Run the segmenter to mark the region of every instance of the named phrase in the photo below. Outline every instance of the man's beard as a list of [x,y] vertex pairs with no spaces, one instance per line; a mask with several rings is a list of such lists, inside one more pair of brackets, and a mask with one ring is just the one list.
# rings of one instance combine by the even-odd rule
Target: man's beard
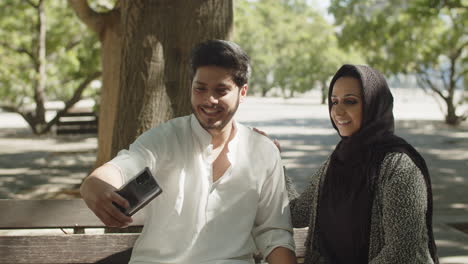
[[[209,120],[205,123],[199,118],[198,113],[192,106],[192,111],[200,124],[205,130],[216,130],[220,131],[230,122],[237,111],[240,102],[240,98],[238,97],[235,108],[231,111],[227,113],[226,118],[217,121],[210,125],[210,118],[207,119]],[[222,122],[218,124],[215,124],[219,122],[218,121]]]

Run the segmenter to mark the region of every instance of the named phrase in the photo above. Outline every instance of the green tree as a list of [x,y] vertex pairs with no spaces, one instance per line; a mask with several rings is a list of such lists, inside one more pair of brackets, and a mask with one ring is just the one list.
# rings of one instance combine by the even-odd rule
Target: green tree
[[[0,55],[2,59],[2,67],[0,67],[0,107],[5,110],[19,113],[27,122],[35,134],[42,134],[48,132],[62,114],[69,110],[74,104],[80,100],[86,87],[101,75],[98,69],[99,55],[95,39],[87,33],[85,28],[76,24],[72,19],[68,19],[72,14],[63,1],[28,0],[30,1],[5,0],[0,2]],[[47,120],[45,104],[49,100],[65,100],[65,108],[57,113],[51,120]]]
[[468,33],[468,11],[465,0],[440,1],[430,0],[417,0],[413,1],[399,0],[384,1],[370,0],[365,1],[331,0],[330,12],[336,17],[336,23],[341,29],[339,40],[343,47],[353,47],[362,51],[368,62],[373,66],[389,74],[415,74],[420,86],[435,93],[444,101],[446,106],[445,119],[446,123],[455,125],[466,118],[466,114],[458,114],[457,109],[464,101],[463,94],[457,98],[457,90],[463,83],[463,78],[467,79],[468,65],[467,39]]
[[235,23],[234,40],[241,44],[252,58],[253,71],[250,88],[256,92],[260,92],[262,96],[266,95],[271,88],[280,88],[284,97],[291,97],[298,93],[305,92],[319,85],[322,89],[322,101],[325,102],[329,79],[341,64],[351,61],[360,61],[354,52],[344,53],[338,46],[333,25],[326,21],[306,0],[260,0],[258,1],[237,1],[235,8]]

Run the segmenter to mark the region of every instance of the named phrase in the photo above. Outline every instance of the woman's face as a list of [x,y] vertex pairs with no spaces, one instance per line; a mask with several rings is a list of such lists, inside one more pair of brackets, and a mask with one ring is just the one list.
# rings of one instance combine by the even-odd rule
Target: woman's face
[[332,90],[332,94],[330,99],[332,104],[331,113],[331,117],[341,136],[351,136],[360,129],[362,120],[362,93],[359,80],[352,77],[340,77],[334,84]]

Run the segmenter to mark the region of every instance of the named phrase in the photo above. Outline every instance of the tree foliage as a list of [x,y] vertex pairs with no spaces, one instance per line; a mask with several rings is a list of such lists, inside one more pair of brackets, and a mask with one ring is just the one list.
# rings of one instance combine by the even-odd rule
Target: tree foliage
[[376,0],[359,1],[355,0],[332,0],[330,8],[336,19],[336,23],[341,29],[339,40],[342,47],[353,47],[362,51],[369,64],[389,74],[415,74],[421,87],[432,91],[440,97],[446,104],[446,123],[451,124],[457,124],[466,117],[456,111],[458,106],[464,101],[463,97],[457,99],[456,92],[468,76],[468,50],[468,9],[464,0],[449,0],[445,1],[427,0],[417,0],[413,1],[399,0],[382,1]]
[[280,88],[284,96],[292,96],[297,92],[301,93],[309,90],[318,84],[321,85],[326,84],[331,75],[336,71],[340,64],[353,59],[358,60],[357,56],[346,54],[338,48],[333,26],[329,23],[304,0],[260,0],[256,1],[235,1],[235,23],[234,40],[242,45],[252,59],[253,71],[250,87],[264,96],[272,88]]
[[56,121],[58,116],[47,121],[45,117],[45,102],[51,100],[65,100],[66,110],[73,106],[81,97],[84,90],[88,84],[99,76],[99,62],[100,56],[96,39],[87,31],[85,27],[68,18],[74,17],[72,12],[63,1],[47,1],[41,0],[31,1],[3,0],[0,4],[0,55],[2,59],[2,67],[0,67],[0,108],[20,113],[32,128],[33,132],[39,134],[47,132]]

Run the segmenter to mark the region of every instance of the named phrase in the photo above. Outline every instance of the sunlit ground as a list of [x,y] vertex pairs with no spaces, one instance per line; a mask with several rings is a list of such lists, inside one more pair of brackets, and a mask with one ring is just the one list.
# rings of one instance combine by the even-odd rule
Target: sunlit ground
[[[443,124],[443,116],[436,101],[419,90],[394,90],[395,101],[396,133],[406,139],[418,149],[426,160],[431,173],[434,199],[434,230],[443,263],[468,263],[468,236],[446,224],[451,223],[468,223],[468,122],[463,123],[458,129]],[[65,198],[77,195],[76,188],[92,167],[96,150],[96,138],[92,136],[32,136],[25,124],[18,115],[7,113],[0,113],[0,198],[20,199],[39,198]],[[329,121],[327,106],[319,103],[318,93],[310,93],[306,97],[290,99],[249,97],[239,108],[237,119],[245,125],[258,128],[268,133],[270,137],[279,139],[283,148],[282,157],[288,173],[299,191],[304,189],[312,172],[328,157],[338,140],[337,136]]]

